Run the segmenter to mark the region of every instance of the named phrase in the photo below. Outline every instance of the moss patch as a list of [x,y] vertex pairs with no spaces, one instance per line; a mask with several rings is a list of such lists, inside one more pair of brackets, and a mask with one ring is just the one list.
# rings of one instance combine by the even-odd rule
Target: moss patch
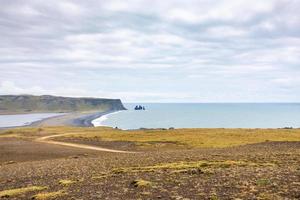
[[153,185],[153,183],[152,182],[140,179],[138,179],[131,182],[131,184],[132,186],[140,188],[138,187],[149,187]]
[[61,191],[51,192],[45,192],[37,194],[32,197],[32,199],[40,200],[44,200],[56,198],[67,194],[64,190],[59,190]]
[[265,186],[270,184],[270,180],[266,179],[258,179],[256,182],[257,185],[260,186]]
[[29,187],[19,188],[6,190],[2,191],[0,191],[0,198],[8,197],[12,197],[23,194],[30,192],[39,191],[47,189],[47,187],[39,186],[31,186]]
[[[274,166],[274,164],[270,163],[257,163],[242,161],[204,161],[186,162],[181,162],[167,163],[150,166],[133,167],[121,168],[116,168],[112,170],[112,173],[116,174],[125,173],[146,172],[154,172],[160,170],[172,170],[176,172],[197,172],[197,173],[201,172],[202,167],[203,168],[227,168],[235,166],[241,166],[239,167],[250,166]],[[189,170],[189,169],[193,169],[194,170]]]
[[59,184],[63,186],[68,186],[73,184],[79,182],[79,180],[74,180],[62,179],[64,180],[59,180]]

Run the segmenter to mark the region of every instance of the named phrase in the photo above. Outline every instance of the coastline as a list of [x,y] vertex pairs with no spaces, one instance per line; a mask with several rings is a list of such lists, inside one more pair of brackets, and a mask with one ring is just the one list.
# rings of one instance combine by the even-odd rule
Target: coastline
[[102,123],[106,120],[107,120],[107,117],[111,115],[116,114],[122,111],[120,110],[118,111],[116,111],[104,114],[96,118],[91,121],[92,125],[95,127],[106,126]]
[[64,115],[51,117],[49,118],[43,119],[39,121],[34,122],[27,126],[33,127],[48,126],[65,126],[84,127],[93,127],[92,121],[100,117],[110,113],[117,112],[115,111],[107,111],[103,112],[95,111],[93,112],[80,112],[68,113]]
[[4,127],[0,127],[0,130],[28,127],[35,127],[56,126],[63,126],[84,127],[94,127],[92,121],[100,117],[111,113],[118,112],[118,110],[111,110],[113,111],[98,112],[100,111],[82,112],[78,112],[66,113],[62,115],[55,116],[49,117],[24,125],[18,126]]

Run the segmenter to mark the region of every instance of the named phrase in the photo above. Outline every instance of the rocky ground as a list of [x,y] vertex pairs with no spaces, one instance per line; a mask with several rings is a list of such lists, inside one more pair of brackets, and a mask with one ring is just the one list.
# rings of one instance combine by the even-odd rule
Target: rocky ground
[[[235,147],[220,148],[166,149],[149,148],[144,152],[140,150],[136,153],[112,153],[88,150],[49,144],[39,143],[30,138],[14,137],[0,137],[0,197],[4,199],[116,199],[215,199],[300,199],[300,142],[266,142]],[[135,150],[134,144],[121,142],[106,142],[100,143],[110,148]],[[80,144],[80,139],[76,138],[72,141]],[[94,145],[101,145],[98,143],[89,141]],[[66,138],[67,143],[73,139]],[[82,143],[88,144],[83,138]]]

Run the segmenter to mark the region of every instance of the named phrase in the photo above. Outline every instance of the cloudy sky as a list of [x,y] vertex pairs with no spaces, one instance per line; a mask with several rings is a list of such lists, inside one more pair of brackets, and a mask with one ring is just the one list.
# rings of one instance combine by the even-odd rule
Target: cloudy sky
[[295,0],[146,0],[122,0],[118,1],[108,0],[59,0],[55,1],[33,0],[0,0],[0,94],[48,94],[70,96],[82,96],[120,98],[126,102],[300,102],[300,0]]

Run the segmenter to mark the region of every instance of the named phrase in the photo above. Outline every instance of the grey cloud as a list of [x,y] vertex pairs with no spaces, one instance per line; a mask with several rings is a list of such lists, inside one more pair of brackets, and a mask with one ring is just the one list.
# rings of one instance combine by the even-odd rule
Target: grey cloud
[[[211,101],[218,99],[211,91],[220,92],[225,101],[248,101],[252,95],[258,101],[269,101],[274,95],[264,96],[264,91],[277,94],[284,101],[294,100],[300,97],[294,94],[300,91],[290,85],[300,86],[294,77],[299,74],[300,32],[300,3],[296,0],[280,0],[260,1],[240,0],[222,1],[216,0],[158,1],[102,1],[90,0],[84,1],[74,0],[48,1],[30,0],[26,1],[14,0],[2,3],[0,10],[0,71],[0,82],[7,81],[16,85],[26,85],[29,89],[40,85],[41,91],[54,93],[59,84],[72,88],[72,82],[81,92],[93,88],[107,94],[112,90],[114,95],[120,94],[126,96],[122,91],[132,91],[132,100],[146,99],[133,93],[140,91],[158,94],[154,99],[166,99],[162,94],[166,92],[178,91],[190,101],[206,100]],[[254,89],[243,96],[230,96],[226,99],[227,94],[250,86]],[[280,95],[279,87],[292,88]],[[98,95],[92,91],[85,93],[79,92],[83,95]],[[258,87],[265,82],[271,83],[265,87]],[[228,89],[220,91],[223,85],[228,85]],[[197,92],[191,88],[200,85],[196,87]],[[212,80],[217,81],[217,85]]]

